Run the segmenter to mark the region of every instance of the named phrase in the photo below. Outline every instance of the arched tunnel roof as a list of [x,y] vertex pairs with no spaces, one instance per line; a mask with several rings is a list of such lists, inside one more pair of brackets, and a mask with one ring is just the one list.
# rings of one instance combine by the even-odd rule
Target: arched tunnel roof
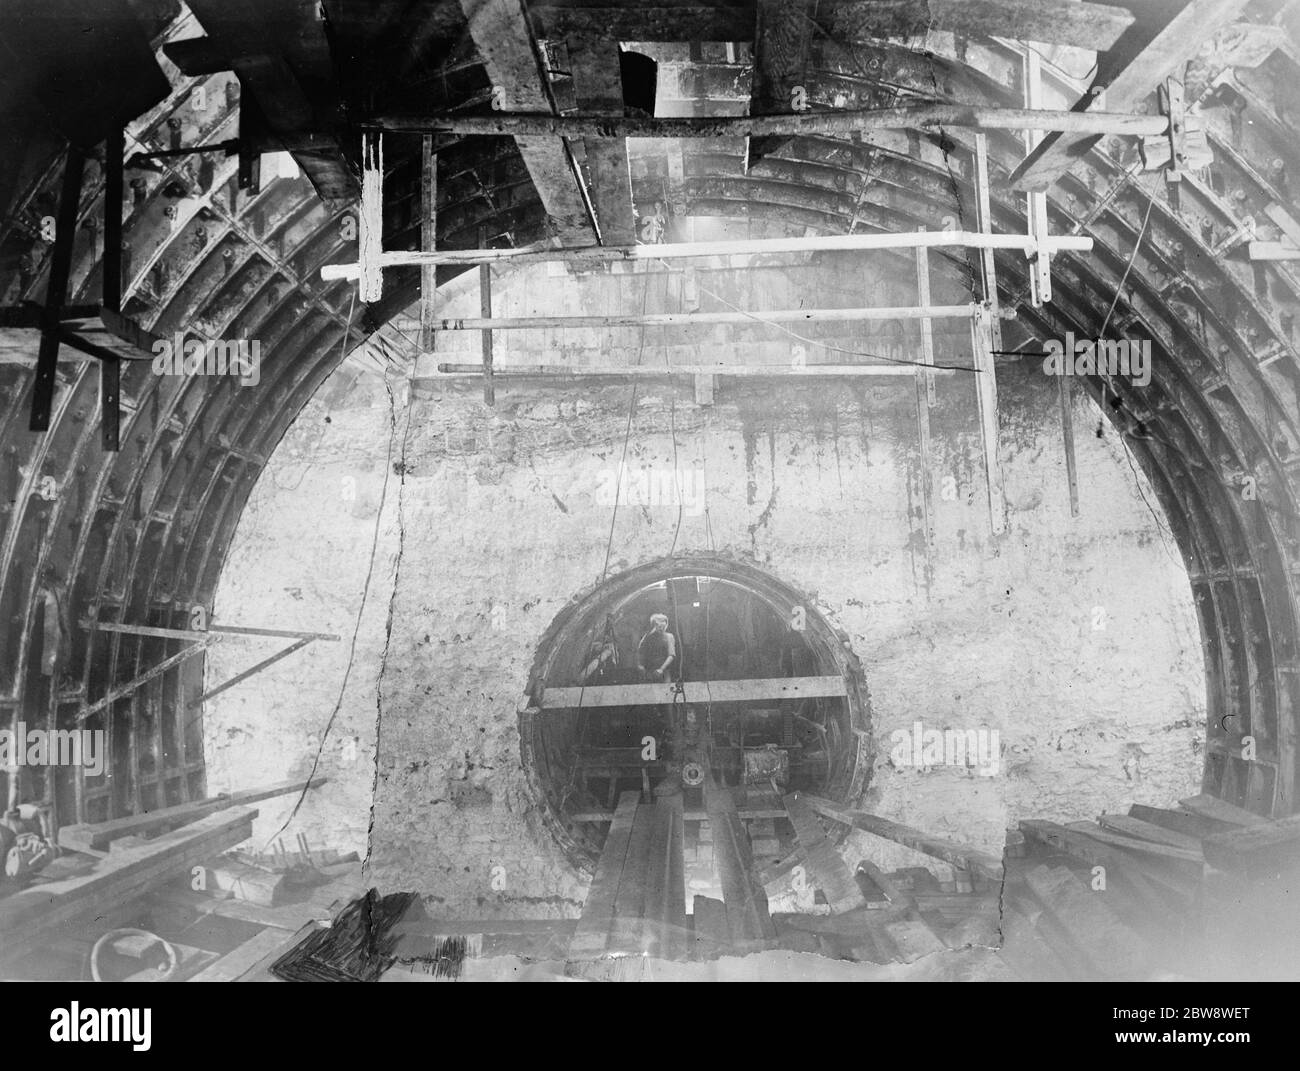
[[[264,355],[259,389],[243,391],[230,379],[156,377],[147,360],[123,362],[121,451],[100,449],[96,363],[63,349],[49,432],[28,431],[37,335],[22,322],[24,303],[42,303],[54,259],[53,232],[69,149],[44,121],[58,102],[19,107],[26,91],[10,85],[5,131],[18,150],[0,175],[0,289],[10,316],[9,361],[0,371],[0,705],[64,719],[179,649],[175,640],[88,633],[83,617],[184,628],[192,605],[209,605],[241,507],[279,438],[344,356],[367,338],[391,362],[409,361],[417,343],[385,325],[419,299],[419,269],[387,270],[383,300],[362,305],[351,282],[321,280],[320,266],[354,260],[360,119],[413,106],[438,114],[487,113],[503,70],[516,108],[531,91],[547,108],[574,108],[574,75],[595,26],[659,60],[661,81],[672,78],[681,114],[743,114],[753,92],[754,13],[742,5],[528,4],[524,10],[552,77],[543,91],[478,44],[464,13],[471,3],[327,0],[322,5],[197,3],[156,5],[145,29],[171,91],[128,124],[126,154],[242,138],[294,157],[264,157],[260,189],[241,188],[239,153],[169,156],[125,172],[123,315],[152,334],[258,339]],[[1155,486],[1188,568],[1201,620],[1210,693],[1206,788],[1263,811],[1293,811],[1300,690],[1296,608],[1296,474],[1300,469],[1300,355],[1294,337],[1300,282],[1292,261],[1249,259],[1248,239],[1287,239],[1300,218],[1296,40],[1274,2],[1235,5],[1243,20],[1190,46],[1185,95],[1198,109],[1214,163],[1184,176],[1175,206],[1158,171],[1144,171],[1134,138],[1110,135],[1076,158],[1046,193],[1051,233],[1091,236],[1094,249],[1055,256],[1053,301],[1033,306],[1025,257],[1000,250],[996,264],[1009,348],[1040,338],[1118,334],[1152,339],[1155,371],[1149,386],[1085,381]],[[692,217],[756,220],[774,232],[836,234],[975,226],[975,131],[954,127],[853,136],[794,136],[746,169],[743,137],[630,144],[631,198],[642,215],[666,204],[670,227]],[[931,102],[1021,107],[1027,55],[1038,53],[1048,106],[1067,108],[1088,90],[1090,55],[1070,46],[1043,52],[996,34],[941,30],[871,37],[840,3],[809,40],[800,82],[814,111]],[[591,232],[590,209],[511,137],[437,136],[436,248],[527,245]],[[82,144],[89,153],[76,218],[67,305],[93,311],[103,282],[104,149]],[[421,229],[421,135],[388,134],[385,151],[384,248],[418,249]],[[1026,152],[1019,133],[987,133],[994,229],[1024,232],[1024,198],[1007,180]],[[203,685],[192,660],[165,677],[144,703],[191,704]],[[43,678],[40,665],[54,614],[61,630],[60,672]],[[1110,109],[1156,112],[1155,83],[1130,106]],[[1242,763],[1235,748],[1245,734],[1256,737],[1257,759]],[[201,777],[201,746],[190,740],[183,768]],[[943,252],[953,271],[974,271],[964,251]],[[547,212],[545,198],[580,208],[566,217]],[[123,97],[148,79],[122,76]]]

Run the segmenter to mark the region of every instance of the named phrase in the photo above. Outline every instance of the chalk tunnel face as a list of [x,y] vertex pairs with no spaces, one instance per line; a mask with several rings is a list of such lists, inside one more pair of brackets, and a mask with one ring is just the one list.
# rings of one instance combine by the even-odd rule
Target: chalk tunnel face
[[756,568],[715,558],[684,557],[652,563],[604,581],[560,614],[542,641],[529,683],[529,706],[521,715],[522,760],[561,844],[577,866],[589,866],[600,852],[614,808],[625,791],[681,796],[687,812],[704,808],[703,779],[711,778],[731,788],[740,808],[758,811],[779,809],[782,794],[798,791],[840,799],[861,793],[870,768],[859,742],[869,726],[869,700],[856,657],[815,607],[796,590]]

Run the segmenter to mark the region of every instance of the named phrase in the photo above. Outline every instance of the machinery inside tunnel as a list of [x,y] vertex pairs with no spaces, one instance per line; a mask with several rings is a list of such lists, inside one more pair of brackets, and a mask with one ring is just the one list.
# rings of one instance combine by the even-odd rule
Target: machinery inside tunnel
[[[10,0],[0,23],[0,613],[0,975],[16,979],[371,979],[447,971],[490,977],[672,978],[847,971],[861,979],[1222,980],[1293,977],[1296,934],[1300,383],[1298,7],[1287,0],[724,1],[362,0]],[[345,935],[382,917],[391,953],[349,960]]]

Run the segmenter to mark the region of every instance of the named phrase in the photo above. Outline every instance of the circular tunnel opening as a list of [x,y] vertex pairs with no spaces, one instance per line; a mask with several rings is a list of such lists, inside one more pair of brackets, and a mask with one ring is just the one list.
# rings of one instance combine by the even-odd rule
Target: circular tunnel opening
[[645,799],[680,796],[689,832],[707,834],[705,782],[726,788],[744,818],[773,825],[773,841],[782,839],[785,794],[799,791],[840,800],[861,792],[871,764],[859,752],[869,721],[869,701],[860,665],[847,644],[803,594],[758,569],[719,558],[690,556],[662,560],[607,580],[562,611],[542,641],[528,686],[529,705],[520,717],[524,767],[565,850],[579,867],[590,867],[599,854],[619,800],[628,791]]

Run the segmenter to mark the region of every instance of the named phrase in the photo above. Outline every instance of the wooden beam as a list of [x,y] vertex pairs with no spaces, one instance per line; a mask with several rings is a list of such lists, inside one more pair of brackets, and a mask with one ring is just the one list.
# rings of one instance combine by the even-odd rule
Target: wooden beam
[[1107,868],[1108,880],[1117,880],[1127,885],[1147,912],[1160,916],[1168,913],[1170,906],[1167,896],[1171,890],[1168,884],[1154,885],[1157,875],[1139,865],[1137,857],[1102,843],[1096,839],[1052,822],[1039,820],[1027,820],[1019,823],[1019,828],[1026,837],[1054,851],[1063,853],[1091,865],[1100,865]]
[[1256,826],[1267,824],[1269,820],[1249,811],[1207,794],[1201,794],[1192,797],[1179,800],[1180,806],[1195,814],[1221,822],[1240,827]]
[[[737,812],[742,820],[786,818],[788,813],[784,808],[756,807],[740,807]],[[589,822],[606,823],[612,821],[615,811],[582,811],[566,815],[567,819],[574,822]],[[698,809],[682,810],[680,817],[685,821],[706,821],[709,817],[707,811]]]
[[[1053,251],[1092,251],[1093,239],[1085,236],[1050,236],[1040,244],[1028,235],[990,234],[968,231],[926,231],[815,235],[792,238],[775,238],[558,249],[531,247],[429,252],[409,251],[384,252],[379,261],[385,268],[425,264],[474,265],[485,263],[528,263],[559,262],[590,265],[621,262],[832,251],[874,251],[924,247],[933,248],[985,248],[1017,250],[1029,254],[1041,247]],[[319,272],[322,280],[357,279],[361,268],[355,264],[324,264]]]
[[1300,245],[1285,241],[1250,241],[1247,246],[1249,259],[1253,261],[1289,261],[1300,260]]
[[[425,134],[421,142],[421,251],[437,251],[437,160],[434,135]],[[437,282],[435,264],[421,265],[420,302],[420,347],[428,352],[434,348],[433,320],[436,307]]]
[[1071,378],[1063,375],[1057,377],[1058,385],[1058,405],[1063,438],[1068,491],[1071,516],[1079,516],[1079,488],[1073,422]]
[[71,144],[66,151],[54,241],[41,320],[41,334],[31,406],[30,431],[48,431],[54,395],[57,360],[61,340],[60,324],[63,307],[66,301],[75,240],[84,168],[84,153]]
[[1060,927],[1095,976],[1103,978],[1121,977],[1134,980],[1142,975],[1146,967],[1149,953],[1145,939],[1122,922],[1103,896],[1096,895],[1065,866],[1049,867],[1040,865],[1026,872],[1025,881],[1035,898]]
[[129,836],[148,836],[196,821],[210,814],[282,795],[301,792],[309,785],[316,788],[327,781],[323,776],[310,781],[290,780],[202,800],[159,809],[95,824],[81,824],[64,826],[59,829],[58,840],[60,847],[76,851],[107,851],[113,841]]
[[[538,61],[538,55],[522,0],[459,0],[461,8],[501,109],[510,112],[551,114],[553,110],[546,77]],[[578,184],[576,172],[567,146],[559,137],[519,135],[514,140],[541,200],[556,239],[565,246],[593,242],[596,234]]]
[[153,887],[188,874],[191,868],[251,837],[256,810],[240,809],[207,816],[188,826],[100,860],[91,872],[72,878],[44,882],[13,893],[0,900],[0,932],[6,936],[0,947],[0,955],[7,959],[38,949],[66,929],[70,923],[94,912],[105,913],[111,908],[146,893]]
[[685,872],[683,851],[684,829],[682,799],[681,794],[657,799],[652,807],[642,807],[641,811],[653,814],[653,825],[649,848],[645,893],[644,916],[647,926],[645,950],[649,955],[673,959],[682,958],[687,951],[680,937],[686,927],[685,908]]
[[[1122,7],[1093,3],[1062,4],[1053,0],[819,0],[816,19],[823,33],[845,44],[867,43],[890,37],[912,37],[932,30],[955,32],[966,36],[996,36],[1099,50],[1110,49],[1133,20],[1133,14]],[[680,41],[736,42],[753,40],[754,28],[753,4],[652,0],[647,4],[617,6],[610,0],[544,0],[529,3],[529,13],[547,37],[564,38],[571,33],[598,28],[626,41]]]
[[[765,378],[805,378],[912,377],[914,369],[908,364],[866,364],[860,365],[815,364],[796,366],[768,365],[674,365],[667,367],[617,365],[494,365],[494,378],[546,378],[569,379],[593,378],[617,380],[671,378],[675,376]],[[438,365],[439,376],[417,378],[414,382],[417,387],[429,387],[444,379],[482,376],[482,365],[466,363],[442,363]],[[939,367],[932,374],[947,376],[956,374],[954,369]]]
[[109,690],[103,697],[79,711],[75,717],[78,722],[84,721],[98,711],[110,706],[118,700],[136,691],[145,684],[161,675],[174,666],[205,650],[211,640],[201,640],[157,663],[149,669],[132,680]]
[[239,189],[255,190],[260,184],[260,152],[282,149],[290,152],[320,197],[326,200],[354,199],[358,190],[355,175],[344,154],[336,133],[343,108],[336,87],[339,78],[332,66],[327,24],[313,4],[268,4],[263,0],[197,0],[189,6],[208,35],[209,45],[200,46],[205,67],[223,54],[241,83]]
[[1006,525],[1006,509],[1000,460],[1000,433],[992,317],[988,310],[983,310],[972,321],[972,350],[977,373],[974,377],[982,445],[991,531],[996,534],[1003,532]]
[[[495,393],[493,379],[493,341],[492,328],[482,328],[481,333],[481,350],[484,403],[490,408],[495,405]],[[480,313],[482,321],[489,323],[492,321],[492,286],[491,265],[482,263],[479,267]],[[486,229],[481,227],[479,233],[479,246],[484,249],[487,245]]]
[[190,982],[222,982],[237,981],[268,956],[278,952],[295,940],[298,935],[275,927],[267,927],[189,979]]
[[1102,51],[1111,48],[1134,21],[1133,13],[1121,7],[1087,2],[1062,3],[1057,0],[828,0],[818,5],[819,15],[834,37],[849,42],[924,34],[932,30],[953,32],[966,36],[995,36]]
[[261,660],[251,667],[205,692],[193,703],[194,707],[236,686],[262,670],[289,656],[314,641],[311,637],[305,637]]
[[583,905],[582,913],[568,948],[568,961],[577,964],[602,958],[608,949],[618,891],[621,882],[639,802],[639,792],[629,791],[620,796],[614,820],[608,833]]
[[206,630],[174,629],[86,619],[79,621],[80,628],[108,632],[171,639],[191,639],[216,638],[227,635],[234,636],[287,638],[304,638],[336,642],[342,638],[337,634],[329,634],[239,626],[210,625]]
[[733,680],[680,682],[681,692],[673,682],[599,686],[546,688],[540,706],[544,710],[664,704],[680,701],[687,703],[773,701],[808,698],[834,698],[847,696],[847,686],[843,676],[824,676]]
[[1218,869],[1230,871],[1251,879],[1270,878],[1291,870],[1300,862],[1300,816],[1294,816],[1274,822],[1237,829],[1207,837],[1202,844],[1206,862]]
[[1130,817],[1194,838],[1199,842],[1204,837],[1232,828],[1228,823],[1218,822],[1187,810],[1174,810],[1135,804],[1130,807],[1128,813]]
[[357,122],[360,129],[396,133],[445,133],[463,136],[564,137],[619,144],[626,138],[688,138],[836,136],[904,129],[936,130],[946,127],[1009,131],[1046,130],[1093,136],[1112,134],[1147,136],[1166,134],[1169,122],[1163,116],[1111,111],[1095,112],[937,104],[921,104],[881,108],[734,116],[648,117],[622,115],[621,111],[605,116],[592,105],[586,114],[558,116],[501,112],[479,115],[456,113],[387,112]]
[[936,837],[885,818],[862,811],[847,809],[828,800],[804,794],[800,798],[820,814],[946,862],[959,869],[971,871],[987,881],[1000,883],[1003,875],[1002,861],[996,857],[959,843]]
[[704,796],[714,840],[715,861],[723,891],[728,930],[733,943],[742,947],[751,942],[767,941],[777,937],[769,912],[766,894],[753,873],[751,847],[747,831],[740,819],[730,789],[718,785],[706,774]]
[[[635,220],[629,163],[625,135],[593,134],[584,134],[588,170],[591,178],[590,195],[595,208],[600,241],[603,245],[616,246],[633,243],[636,239]],[[625,116],[618,39],[593,32],[571,36],[568,40],[569,68],[572,74],[574,93],[580,109],[591,114],[617,120]]]
[[[786,113],[807,108],[807,75],[810,45],[817,25],[813,17],[818,0],[756,0],[756,25],[754,33],[754,62],[751,91],[750,114],[755,116]],[[744,170],[749,171],[758,161],[775,152],[790,140],[790,135],[776,134],[747,138]]]
[[[1099,92],[1104,89],[1107,109],[1118,111],[1134,110],[1169,76],[1181,77],[1185,63],[1194,57],[1202,44],[1240,15],[1249,0],[1188,0],[1162,25],[1154,27],[1142,20],[1129,28],[1116,43],[1115,48],[1099,59],[1097,74],[1090,88],[1071,109],[1078,113],[1086,112]],[[1009,181],[1013,188],[1025,191],[1045,192],[1097,143],[1100,133],[1068,136],[1045,123],[1039,129],[1051,130],[1012,173]]]
[[1067,828],[1105,844],[1168,861],[1193,864],[1198,867],[1204,864],[1204,858],[1200,847],[1191,848],[1177,847],[1147,839],[1137,839],[1090,822],[1068,823]]
[[[105,178],[102,282],[103,307],[120,314],[122,293],[122,215],[124,164],[124,133],[118,128],[105,139]],[[114,453],[120,449],[120,358],[115,357],[102,359],[100,367],[101,440],[103,449]]]
[[1173,847],[1199,851],[1202,847],[1200,838],[1186,835],[1131,816],[1115,814],[1101,814],[1097,820],[1101,827],[1134,839],[1145,840]]
[[784,803],[800,845],[805,850],[810,880],[822,890],[833,913],[842,913],[867,906],[866,902],[854,876],[829,840],[809,804],[795,794],[784,796]]
[[[431,323],[435,331],[569,329],[625,327],[654,327],[768,323],[852,322],[901,319],[922,320],[930,343],[928,364],[933,364],[932,334],[928,330],[930,319],[969,319],[975,307],[969,304],[932,306],[924,299],[919,307],[867,307],[859,308],[787,309],[752,312],[715,311],[711,312],[557,316],[492,317],[490,313],[478,318],[437,319]],[[926,255],[926,249],[917,249],[918,261]]]

